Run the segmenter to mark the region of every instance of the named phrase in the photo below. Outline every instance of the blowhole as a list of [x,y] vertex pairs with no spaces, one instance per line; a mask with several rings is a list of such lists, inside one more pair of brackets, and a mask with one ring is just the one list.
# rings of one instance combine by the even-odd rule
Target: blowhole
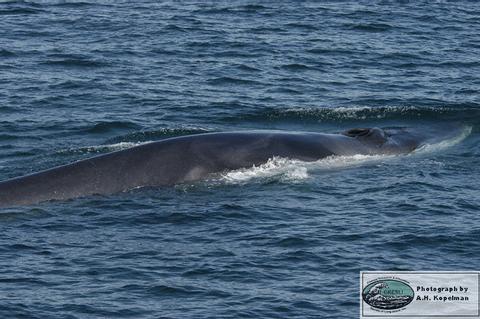
[[354,137],[365,136],[369,134],[371,130],[370,128],[355,128],[344,132],[344,135],[351,137]]

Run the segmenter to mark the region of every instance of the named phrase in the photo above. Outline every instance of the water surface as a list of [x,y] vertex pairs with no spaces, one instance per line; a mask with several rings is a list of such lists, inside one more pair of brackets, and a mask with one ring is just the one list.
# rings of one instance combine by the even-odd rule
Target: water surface
[[480,185],[479,22],[480,7],[476,2],[390,1],[280,1],[275,3],[243,1],[192,2],[118,1],[5,1],[0,3],[0,179],[6,179],[103,153],[169,137],[208,132],[259,129],[335,132],[354,127],[387,126],[430,127],[456,123],[467,128],[462,136],[406,156],[334,158],[309,164],[277,158],[260,167],[226,173],[222,178],[196,184],[102,196],[5,209],[0,212],[0,317],[11,318],[350,318],[359,316],[359,270],[478,270],[480,229],[479,204]]

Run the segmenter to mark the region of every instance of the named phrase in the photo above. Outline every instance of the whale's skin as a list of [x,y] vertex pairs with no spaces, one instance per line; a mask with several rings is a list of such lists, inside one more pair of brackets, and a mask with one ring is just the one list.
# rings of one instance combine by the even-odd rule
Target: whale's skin
[[391,154],[408,153],[420,146],[423,139],[405,129],[387,130],[376,128],[355,129],[339,134],[331,134],[300,132],[262,131],[209,133],[170,138],[102,155],[46,170],[26,176],[14,178],[0,183],[0,207],[26,205],[52,200],[64,200],[96,194],[112,194],[136,188],[161,186],[196,181],[211,174],[259,165],[274,157],[281,157],[306,161],[315,161],[332,155],[379,154]]

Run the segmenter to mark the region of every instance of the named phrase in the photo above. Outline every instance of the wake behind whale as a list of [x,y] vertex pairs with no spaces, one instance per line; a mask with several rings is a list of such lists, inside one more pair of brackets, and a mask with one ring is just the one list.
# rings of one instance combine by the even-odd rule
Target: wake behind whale
[[50,200],[64,200],[96,194],[111,194],[129,190],[134,188],[164,186],[201,180],[212,174],[237,170],[262,165],[274,158],[284,158],[306,162],[312,162],[332,156],[379,155],[407,154],[426,145],[440,141],[454,134],[457,130],[447,129],[429,131],[403,128],[354,128],[338,134],[327,134],[306,132],[256,131],[199,134],[172,138],[145,144],[91,158],[26,176],[12,179],[0,183],[0,207],[32,204]]

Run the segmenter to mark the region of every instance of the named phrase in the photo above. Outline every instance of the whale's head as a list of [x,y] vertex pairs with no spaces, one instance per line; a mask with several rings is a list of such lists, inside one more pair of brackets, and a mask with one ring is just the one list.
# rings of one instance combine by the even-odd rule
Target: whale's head
[[418,135],[405,128],[386,128],[384,129],[376,127],[371,128],[356,128],[345,131],[343,135],[353,138],[369,148],[371,148],[373,153],[407,153],[412,151],[419,147],[422,143],[422,139],[420,139]]

